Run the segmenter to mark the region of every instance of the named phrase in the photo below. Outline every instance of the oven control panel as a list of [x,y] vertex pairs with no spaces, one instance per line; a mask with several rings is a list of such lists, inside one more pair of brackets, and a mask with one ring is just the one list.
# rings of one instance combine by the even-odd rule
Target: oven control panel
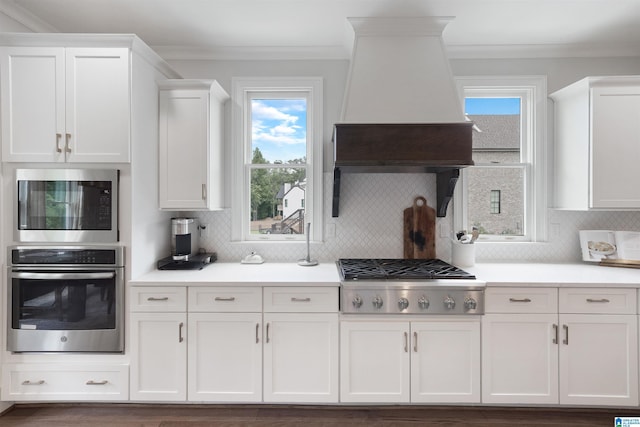
[[342,287],[341,292],[341,312],[346,313],[379,314],[426,314],[477,315],[484,314],[484,290],[471,290],[455,288],[450,289],[444,288],[428,289],[370,289],[346,288]]

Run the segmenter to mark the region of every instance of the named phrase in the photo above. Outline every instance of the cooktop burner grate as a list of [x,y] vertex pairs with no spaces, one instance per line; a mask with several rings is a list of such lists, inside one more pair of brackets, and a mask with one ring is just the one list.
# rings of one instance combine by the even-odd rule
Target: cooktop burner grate
[[439,259],[341,259],[337,262],[341,277],[345,280],[400,280],[423,279],[475,279],[475,276],[459,268],[449,264]]

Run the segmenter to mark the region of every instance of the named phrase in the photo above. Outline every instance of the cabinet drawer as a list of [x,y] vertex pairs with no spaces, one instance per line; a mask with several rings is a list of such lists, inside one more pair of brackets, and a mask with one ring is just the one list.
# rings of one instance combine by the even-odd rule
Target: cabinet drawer
[[610,314],[636,314],[637,310],[637,298],[635,289],[613,288],[567,288],[560,289],[559,298],[559,303],[560,313]]
[[264,290],[264,312],[337,312],[339,308],[338,288],[326,287],[327,288],[307,287],[266,287]]
[[21,364],[16,365],[4,365],[3,374],[2,400],[12,401],[29,400],[47,400],[60,401],[64,400],[95,401],[115,400],[119,401],[128,400],[128,369],[126,365],[107,366],[73,365],[56,365],[48,364],[44,366]]
[[188,302],[189,312],[262,312],[262,288],[258,287],[190,287],[188,291]]
[[558,309],[558,292],[556,288],[527,288],[523,287],[495,288],[490,287],[485,290],[485,312],[490,313],[557,313]]
[[130,311],[141,312],[182,312],[186,311],[187,303],[187,294],[186,287],[132,287],[130,293],[131,299]]

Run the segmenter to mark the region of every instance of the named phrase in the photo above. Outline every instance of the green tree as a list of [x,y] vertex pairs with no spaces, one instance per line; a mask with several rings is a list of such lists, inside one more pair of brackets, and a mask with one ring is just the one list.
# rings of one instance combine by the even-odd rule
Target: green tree
[[[264,204],[269,204],[274,197],[271,191],[271,185],[270,169],[255,169],[252,171],[251,182],[251,200],[252,220],[264,218],[264,216],[259,215],[264,209]],[[264,157],[259,148],[254,148],[252,162],[254,164],[270,164]]]

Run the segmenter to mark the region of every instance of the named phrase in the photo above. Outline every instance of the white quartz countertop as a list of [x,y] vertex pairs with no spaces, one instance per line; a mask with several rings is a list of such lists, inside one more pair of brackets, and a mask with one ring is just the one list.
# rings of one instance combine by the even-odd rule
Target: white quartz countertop
[[[249,286],[262,285],[295,286],[337,286],[341,282],[335,263],[329,262],[310,267],[300,266],[296,263],[277,263],[249,264],[216,262],[200,270],[182,270],[164,271],[156,270],[143,275],[130,282],[136,286],[171,285],[240,285]],[[474,266],[462,268],[475,275],[478,280],[486,282],[487,286],[553,286],[568,287],[611,286],[640,288],[640,269],[624,267],[611,267],[585,263],[516,263],[478,263]]]
[[487,286],[503,286],[522,285],[545,286],[582,286],[586,287],[593,286],[612,286],[640,288],[640,269],[635,268],[602,266],[601,265],[586,263],[579,263],[478,263],[473,267],[463,268],[469,272],[475,274],[477,278],[486,282]]
[[199,270],[156,270],[143,275],[131,281],[133,285],[139,286],[144,285],[222,285],[229,284],[241,286],[253,286],[262,284],[284,286],[338,286],[340,282],[338,271],[335,263],[321,263],[315,266],[301,266],[294,262],[290,263],[277,263],[249,264],[215,262]]

